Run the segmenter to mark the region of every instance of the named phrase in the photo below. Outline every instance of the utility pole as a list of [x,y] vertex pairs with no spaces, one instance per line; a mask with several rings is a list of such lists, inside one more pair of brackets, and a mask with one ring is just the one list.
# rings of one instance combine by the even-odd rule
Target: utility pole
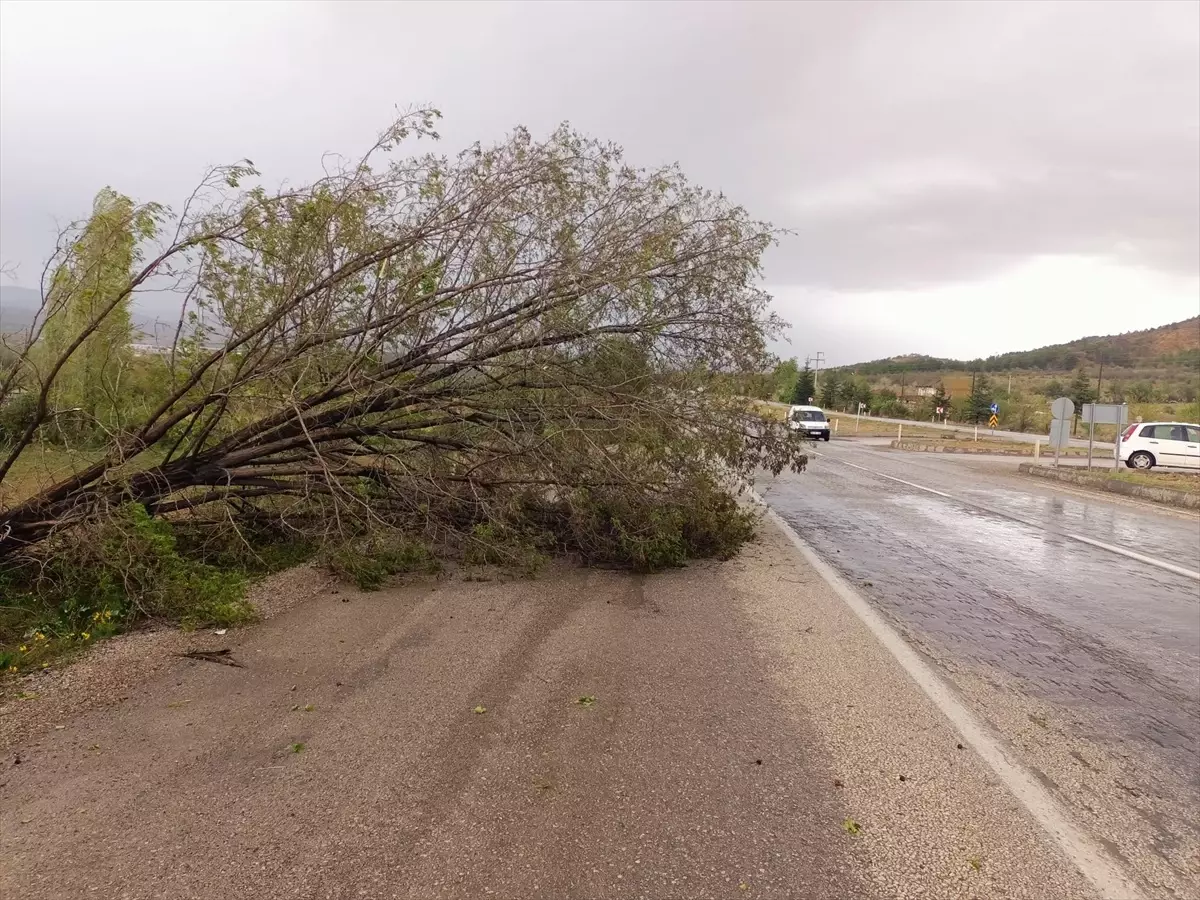
[[819,371],[821,363],[824,359],[824,352],[817,352],[815,359],[815,364],[813,380],[814,395],[814,403],[819,397],[819,388],[818,381]]
[[978,411],[975,407],[974,399],[975,397],[974,393],[976,380],[976,370],[972,370],[972,379],[969,397],[969,402],[971,406],[972,421],[977,425],[978,423]]
[[1104,361],[1102,355],[1100,359],[1100,364],[1095,402],[1100,402],[1101,397],[1100,393],[1101,389],[1103,369]]

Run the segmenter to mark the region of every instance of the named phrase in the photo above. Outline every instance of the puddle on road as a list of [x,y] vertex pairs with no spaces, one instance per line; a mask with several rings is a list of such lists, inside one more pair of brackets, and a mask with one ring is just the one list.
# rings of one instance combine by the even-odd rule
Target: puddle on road
[[977,510],[924,496],[911,494],[894,497],[890,502],[925,517],[933,527],[955,535],[958,539],[981,545],[983,554],[1004,555],[1011,559],[1015,558],[1026,564],[1041,566],[1048,562],[1059,563],[1066,557],[1061,551],[1067,540],[1052,533],[1038,532],[1026,526]]

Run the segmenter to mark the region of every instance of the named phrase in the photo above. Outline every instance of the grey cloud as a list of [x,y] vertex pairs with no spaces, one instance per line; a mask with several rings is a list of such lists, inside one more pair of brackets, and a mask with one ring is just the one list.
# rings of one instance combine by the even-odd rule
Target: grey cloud
[[497,137],[518,122],[544,132],[562,120],[625,145],[631,161],[649,165],[676,160],[699,182],[725,191],[756,214],[794,231],[767,259],[770,282],[847,291],[933,285],[988,275],[1032,256],[1069,253],[1107,255],[1194,278],[1200,267],[1200,6],[1186,3],[891,3],[299,4],[288,6],[136,5],[110,15],[136,24],[134,32],[112,32],[127,48],[80,40],[56,57],[11,51],[14,45],[39,40],[24,16],[6,10],[0,157],[0,258],[21,260],[24,284],[47,248],[53,220],[83,213],[94,190],[108,182],[143,199],[179,200],[207,164],[250,156],[272,182],[312,177],[325,150],[353,152],[365,144],[396,106],[429,100],[444,108],[446,149]]

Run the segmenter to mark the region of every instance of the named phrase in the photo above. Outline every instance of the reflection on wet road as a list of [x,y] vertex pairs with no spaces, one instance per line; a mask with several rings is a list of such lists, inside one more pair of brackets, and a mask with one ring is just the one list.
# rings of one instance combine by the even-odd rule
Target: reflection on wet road
[[[1032,698],[1066,709],[1087,740],[1106,745],[1118,742],[1151,762],[1158,788],[1200,802],[1200,582],[1063,536],[1069,532],[1200,571],[1200,522],[1099,499],[1061,492],[947,461],[876,451],[836,442],[821,446],[805,474],[759,480],[759,493],[801,536],[951,675],[963,669],[998,674]],[[998,511],[1001,515],[878,477],[889,474]]]

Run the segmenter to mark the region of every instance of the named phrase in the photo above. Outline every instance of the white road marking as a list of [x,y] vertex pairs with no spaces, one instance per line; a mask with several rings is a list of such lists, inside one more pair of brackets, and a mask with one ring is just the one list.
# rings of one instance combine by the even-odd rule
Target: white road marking
[[1084,831],[1077,826],[1063,807],[1018,761],[1011,757],[1003,744],[968,710],[951,689],[918,655],[900,635],[835,571],[752,489],[750,494],[767,510],[767,514],[784,532],[805,559],[835,591],[941,712],[1077,868],[1093,885],[1104,900],[1142,900],[1143,895],[1110,855]]
[[809,451],[812,455],[833,460],[840,464],[866,472],[872,475],[908,486],[965,505],[974,507],[1035,529],[1050,531],[1057,535],[1150,565],[1200,582],[1200,571],[1193,570],[1153,557],[1073,533],[1049,528],[1045,525],[1031,522],[1007,512],[990,507],[972,500],[950,494],[849,462],[837,457],[814,451]]

